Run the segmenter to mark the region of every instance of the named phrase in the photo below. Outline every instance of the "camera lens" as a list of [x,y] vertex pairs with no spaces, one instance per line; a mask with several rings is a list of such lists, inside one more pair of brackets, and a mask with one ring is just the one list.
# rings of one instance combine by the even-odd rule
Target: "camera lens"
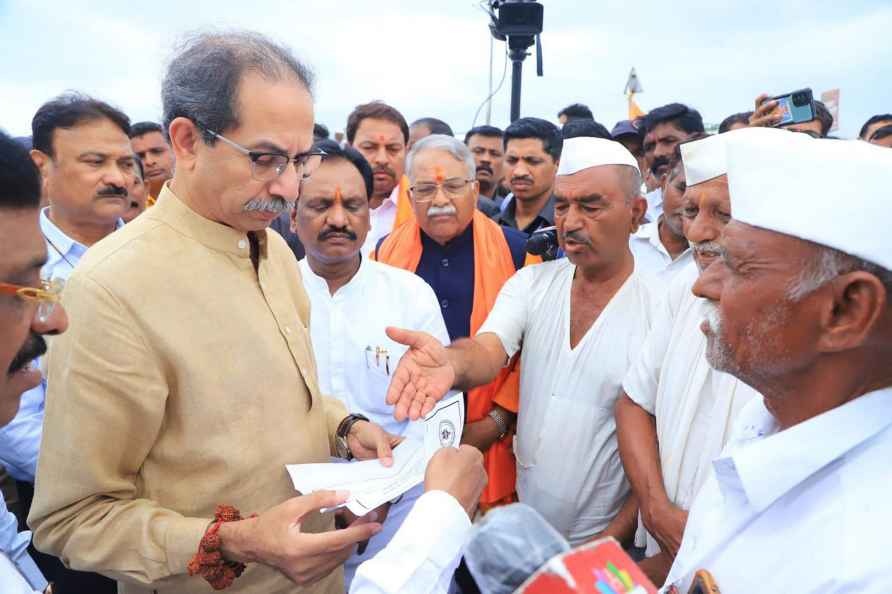
[[805,94],[801,93],[795,93],[792,97],[792,101],[795,106],[801,106],[806,103],[806,99]]

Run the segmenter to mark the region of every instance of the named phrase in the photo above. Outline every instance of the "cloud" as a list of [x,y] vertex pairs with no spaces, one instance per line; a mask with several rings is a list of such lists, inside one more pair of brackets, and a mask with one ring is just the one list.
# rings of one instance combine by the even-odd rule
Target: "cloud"
[[[356,104],[380,97],[400,108],[409,119],[432,115],[446,119],[459,134],[468,128],[487,91],[490,39],[486,17],[471,0],[388,0],[376,2],[361,0],[272,2],[268,0],[197,2],[163,0],[134,9],[134,5],[99,0],[88,5],[57,0],[0,2],[0,92],[4,105],[0,125],[17,134],[27,134],[31,116],[42,102],[66,89],[80,89],[119,105],[135,119],[157,119],[160,114],[160,84],[165,63],[177,41],[194,29],[241,27],[258,30],[291,46],[317,72],[317,119],[335,130],[342,129],[349,112]],[[779,93],[810,85],[816,92],[840,86],[843,132],[851,137],[870,114],[888,110],[892,102],[892,46],[883,42],[892,28],[892,5],[864,0],[836,3],[790,0],[769,6],[710,0],[688,0],[683,5],[643,0],[633,9],[619,0],[580,3],[572,0],[545,0],[545,31],[543,35],[545,78],[535,77],[535,57],[524,62],[522,113],[555,119],[558,109],[577,100],[589,104],[599,119],[609,126],[626,115],[623,87],[630,67],[636,66],[645,90],[638,100],[646,109],[679,99],[699,108],[707,121],[717,122],[730,113],[751,108],[754,96],[763,91]],[[493,102],[493,124],[507,124],[511,66],[507,80]],[[502,72],[504,44],[495,43],[494,76],[496,84]]]

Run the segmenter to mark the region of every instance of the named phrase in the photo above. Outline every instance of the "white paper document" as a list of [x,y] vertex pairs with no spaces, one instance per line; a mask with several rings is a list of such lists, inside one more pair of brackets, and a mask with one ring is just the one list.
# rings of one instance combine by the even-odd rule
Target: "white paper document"
[[308,464],[285,465],[297,492],[305,494],[320,490],[338,490],[349,491],[350,495],[345,505],[354,514],[362,516],[383,504],[396,498],[423,481],[427,464],[436,451],[443,447],[459,447],[464,421],[464,402],[462,393],[451,392],[424,419],[415,422],[424,424],[424,432],[408,430],[408,435],[393,451],[393,466],[385,467],[377,460]]

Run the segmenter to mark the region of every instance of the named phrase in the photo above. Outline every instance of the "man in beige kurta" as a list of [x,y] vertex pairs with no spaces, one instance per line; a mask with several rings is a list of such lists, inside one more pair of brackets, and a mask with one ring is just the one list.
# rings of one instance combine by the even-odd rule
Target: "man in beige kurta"
[[[216,504],[225,503],[262,516],[235,533],[221,531],[224,552],[231,561],[256,560],[229,590],[238,593],[275,594],[300,590],[280,569],[318,593],[344,592],[338,557],[319,571],[302,575],[282,558],[303,554],[324,536],[302,534],[333,530],[333,516],[312,512],[295,528],[296,519],[267,511],[295,495],[284,464],[326,462],[335,450],[335,429],[348,413],[339,402],[320,395],[309,335],[309,304],[293,255],[280,235],[265,230],[268,207],[251,209],[255,199],[265,204],[293,203],[303,170],[292,161],[274,177],[254,167],[253,161],[224,141],[207,142],[196,122],[200,116],[177,116],[168,125],[180,165],[153,208],[122,230],[92,247],[68,281],[63,298],[71,321],[69,333],[54,340],[49,358],[49,391],[35,499],[29,520],[37,548],[61,557],[69,566],[118,578],[122,594],[211,592],[204,578],[186,576],[187,565],[212,520]],[[273,60],[261,75],[240,74],[238,121],[221,131],[236,144],[278,143],[276,154],[294,155],[307,150],[311,144],[312,106],[305,82],[255,40],[210,35],[191,48],[195,51],[218,48],[262,52],[258,59]]]

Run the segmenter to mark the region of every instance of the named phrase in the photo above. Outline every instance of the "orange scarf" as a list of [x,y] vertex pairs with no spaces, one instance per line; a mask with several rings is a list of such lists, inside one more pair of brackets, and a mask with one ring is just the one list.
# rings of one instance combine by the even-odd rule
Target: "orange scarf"
[[400,179],[399,185],[399,189],[397,197],[397,209],[392,230],[395,230],[410,219],[414,219],[414,214],[409,197],[409,181],[407,176],[403,175]]
[[[475,335],[494,306],[497,296],[503,285],[516,271],[511,252],[501,227],[476,209],[472,218],[474,250],[474,291],[470,326],[471,336]],[[467,391],[467,423],[484,419],[496,404],[516,414],[519,406],[519,369],[516,358],[490,383]],[[515,491],[516,470],[512,447],[512,435],[508,434],[491,446],[483,457],[489,480],[480,502],[487,507],[503,500],[510,501]],[[391,233],[371,258],[415,273],[422,255],[420,227],[413,217]],[[525,264],[541,262],[540,258],[528,255]]]

